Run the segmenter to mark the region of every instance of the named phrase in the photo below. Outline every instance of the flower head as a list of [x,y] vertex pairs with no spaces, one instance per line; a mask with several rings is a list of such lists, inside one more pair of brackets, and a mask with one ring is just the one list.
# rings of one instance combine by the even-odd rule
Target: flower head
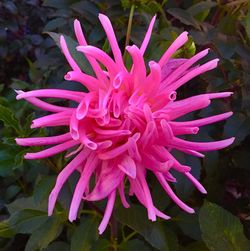
[[[69,129],[68,133],[51,137],[25,138],[16,138],[17,145],[32,146],[55,145],[40,152],[26,154],[25,159],[39,159],[48,157],[67,150],[73,150],[66,156],[74,156],[68,164],[59,174],[49,198],[48,213],[52,214],[59,192],[72,173],[76,171],[80,172],[80,177],[75,188],[69,212],[69,221],[75,220],[81,201],[97,201],[107,198],[107,204],[103,219],[99,227],[99,232],[103,233],[109,221],[114,205],[117,192],[125,208],[129,207],[124,190],[124,183],[128,184],[130,197],[135,195],[140,203],[148,210],[148,219],[155,221],[157,216],[166,219],[170,218],[154,206],[149,187],[146,178],[148,172],[152,172],[156,177],[167,194],[179,207],[191,214],[195,211],[176,196],[170,185],[175,179],[171,173],[173,169],[181,173],[189,179],[200,192],[206,193],[205,189],[190,173],[191,167],[182,164],[172,155],[171,150],[176,149],[185,153],[199,157],[204,157],[203,152],[220,149],[228,146],[233,142],[234,138],[212,142],[190,142],[178,137],[180,135],[197,134],[201,126],[225,119],[233,114],[229,112],[192,121],[179,122],[175,120],[186,114],[207,107],[213,99],[229,97],[231,92],[214,93],[199,95],[176,101],[176,92],[178,88],[200,74],[213,69],[217,66],[218,58],[201,65],[195,64],[209,53],[207,48],[189,59],[170,59],[173,55],[188,39],[188,32],[183,32],[171,45],[158,62],[152,61],[148,62],[149,72],[148,74],[143,56],[149,41],[155,20],[155,16],[151,21],[147,32],[141,46],[132,45],[125,48],[132,58],[133,65],[130,70],[126,68],[111,24],[107,16],[100,14],[99,19],[107,35],[113,55],[113,58],[97,47],[88,45],[83,34],[79,21],[75,20],[74,27],[77,40],[79,44],[77,50],[85,55],[93,69],[94,76],[90,76],[82,71],[69,52],[63,35],[60,40],[62,50],[72,70],[65,75],[66,80],[79,82],[88,88],[88,93],[58,89],[35,90],[27,92],[17,91],[17,99],[23,99],[52,114],[33,120],[31,127],[35,128],[59,126],[65,126]],[[65,107],[47,103],[39,98],[56,98],[74,101],[78,107]],[[89,184],[91,177],[95,177],[95,187],[91,190]]]

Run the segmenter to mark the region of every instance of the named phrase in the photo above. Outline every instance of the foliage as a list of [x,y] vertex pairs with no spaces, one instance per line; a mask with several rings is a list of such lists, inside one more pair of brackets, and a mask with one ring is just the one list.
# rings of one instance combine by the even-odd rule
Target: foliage
[[[250,133],[250,85],[250,52],[250,6],[247,1],[209,1],[191,0],[185,1],[127,0],[123,1],[101,0],[78,1],[74,0],[3,0],[0,4],[0,61],[0,121],[1,125],[0,172],[0,249],[4,251],[69,250],[75,251],[116,250],[129,251],[133,250],[192,251],[226,251],[230,250],[245,251],[250,250],[250,201],[250,171],[249,167]],[[14,138],[18,136],[39,135],[49,135],[51,130],[31,130],[29,126],[32,119],[41,115],[41,111],[35,109],[23,101],[16,102],[14,89],[28,90],[48,87],[55,88],[79,89],[81,86],[68,84],[62,79],[68,67],[57,45],[59,34],[65,34],[73,52],[75,44],[72,28],[73,19],[77,18],[81,21],[90,43],[98,46],[109,52],[106,39],[97,18],[99,12],[107,14],[114,25],[121,48],[125,47],[126,31],[131,6],[135,6],[131,37],[131,43],[140,44],[151,16],[157,13],[157,21],[146,57],[157,60],[167,47],[181,31],[186,30],[190,33],[190,42],[177,53],[175,57],[191,57],[195,52],[207,47],[211,48],[211,57],[220,57],[219,68],[196,79],[181,89],[178,97],[182,98],[206,91],[234,91],[231,101],[215,101],[209,109],[192,115],[196,117],[233,110],[235,115],[226,122],[208,126],[194,137],[199,140],[236,136],[236,141],[232,147],[223,151],[210,153],[202,161],[182,155],[176,156],[193,167],[193,174],[201,179],[209,193],[206,197],[198,195],[186,180],[180,180],[175,186],[178,195],[197,210],[195,215],[188,215],[182,212],[170,201],[153,179],[151,183],[154,197],[160,208],[173,217],[170,221],[149,222],[143,209],[134,200],[130,209],[123,209],[118,201],[110,226],[103,236],[98,236],[96,229],[103,211],[103,204],[85,203],[78,220],[71,224],[67,219],[67,210],[75,180],[73,176],[62,192],[53,217],[47,218],[47,199],[56,177],[66,161],[62,155],[42,161],[23,161],[23,156],[27,149],[16,146]],[[77,57],[84,71],[90,71],[85,59]]]

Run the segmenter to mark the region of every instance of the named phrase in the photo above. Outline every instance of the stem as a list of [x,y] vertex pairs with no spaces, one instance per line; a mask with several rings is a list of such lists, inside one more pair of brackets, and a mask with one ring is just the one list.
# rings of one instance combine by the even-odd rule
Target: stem
[[138,233],[135,231],[131,233],[125,238],[123,242],[126,242]]
[[135,8],[135,6],[133,3],[130,10],[128,25],[127,30],[125,43],[125,47],[124,52],[123,59],[126,63],[127,52],[126,51],[126,46],[129,44],[131,32],[132,24],[133,17]]
[[117,233],[118,231],[117,226],[117,222],[114,216],[112,216],[111,221],[111,237],[112,247],[113,247],[112,251],[117,251],[117,244],[118,238]]

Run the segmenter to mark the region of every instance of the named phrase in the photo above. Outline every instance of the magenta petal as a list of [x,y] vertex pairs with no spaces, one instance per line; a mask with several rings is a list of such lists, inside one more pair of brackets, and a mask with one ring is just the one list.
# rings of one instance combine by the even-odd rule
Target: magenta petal
[[134,179],[135,177],[136,179],[136,165],[134,161],[130,156],[126,155],[125,155],[122,160],[118,166],[121,170],[122,171],[130,177]]
[[102,234],[105,230],[107,226],[112,213],[115,201],[116,196],[116,192],[115,190],[109,195],[108,200],[108,202],[106,207],[103,219],[101,222],[101,223],[98,228],[99,232],[99,234]]

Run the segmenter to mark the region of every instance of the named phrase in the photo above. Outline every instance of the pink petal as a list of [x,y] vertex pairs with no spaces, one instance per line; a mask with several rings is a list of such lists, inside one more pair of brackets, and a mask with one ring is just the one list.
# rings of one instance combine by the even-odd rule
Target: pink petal
[[206,49],[195,55],[191,58],[187,60],[185,60],[183,64],[182,64],[176,69],[168,76],[164,80],[167,84],[168,85],[170,84],[178,78],[182,76],[181,74],[182,74],[195,63],[199,60],[207,55],[209,51],[209,49]]
[[81,72],[81,70],[71,55],[69,51],[65,40],[63,36],[60,36],[60,45],[63,52],[68,62],[73,70],[76,71]]
[[40,159],[49,157],[64,151],[74,146],[79,144],[79,142],[74,140],[70,140],[70,141],[65,142],[55,146],[39,152],[33,153],[26,153],[24,157],[26,159]]
[[193,175],[192,175],[188,172],[184,173],[184,174],[194,185],[201,193],[206,194],[207,194],[207,193],[206,189],[202,186],[198,180],[193,177]]
[[188,41],[188,33],[186,32],[182,32],[177,38],[171,45],[164,54],[159,61],[160,66],[163,67],[163,65],[167,63],[171,56],[182,46]]
[[77,212],[81,202],[84,192],[95,169],[98,163],[98,159],[95,153],[91,153],[87,160],[86,164],[85,165],[81,174],[81,176],[76,186],[71,203],[70,208],[69,215],[69,219],[71,222],[75,220],[77,216]]
[[25,92],[18,94],[16,98],[17,100],[24,99],[32,97],[52,98],[59,98],[72,100],[77,102],[81,102],[82,98],[84,98],[86,94],[85,94],[81,92],[71,91],[59,89],[46,89],[42,90],[37,90]]
[[130,156],[126,155],[125,155],[122,160],[118,166],[120,169],[122,171],[129,176],[134,179],[136,178],[136,165],[134,161]]
[[99,19],[106,33],[108,39],[116,62],[119,66],[121,69],[125,70],[124,64],[123,61],[122,54],[119,47],[112,25],[108,17],[102,14],[99,14]]
[[124,181],[122,181],[119,186],[119,188],[118,186],[120,198],[122,203],[125,208],[129,208],[130,206],[126,199],[124,189]]
[[79,46],[78,45],[77,50],[82,52],[86,55],[88,55],[96,59],[102,63],[107,69],[110,75],[114,77],[117,73],[117,67],[115,63],[105,52],[98,48],[93,46],[89,46],[89,45],[87,46]]
[[[42,109],[46,111],[55,112],[71,111],[73,108],[57,106],[58,105],[53,105],[45,102],[39,99],[34,97],[29,97],[31,98],[23,98],[26,100],[30,103],[37,107]],[[26,93],[18,89],[18,91],[16,91],[17,94]]]
[[181,208],[185,211],[189,213],[194,213],[194,209],[193,209],[188,206],[183,202],[175,195],[173,191],[169,185],[166,181],[162,174],[158,172],[154,173],[165,191],[172,200]]
[[41,146],[45,145],[58,144],[67,141],[71,139],[71,137],[70,133],[66,133],[61,135],[56,136],[46,137],[28,138],[17,138],[15,139],[17,144],[23,146]]
[[140,50],[143,56],[143,54],[144,54],[150,40],[154,24],[156,19],[156,15],[155,14],[150,22],[149,26],[143,41],[141,45]]
[[77,169],[79,165],[81,165],[88,156],[90,152],[88,149],[84,149],[61,171],[57,177],[56,183],[51,193],[50,192],[48,207],[48,215],[51,216],[53,212],[54,207],[59,193],[62,187],[68,178],[73,172],[73,171]]
[[69,123],[72,112],[64,111],[66,112],[61,112],[49,115],[33,120],[32,123],[31,128],[37,128],[44,127],[55,126],[68,125]]
[[219,59],[214,59],[190,71],[178,80],[169,85],[168,88],[171,90],[175,90],[177,89],[184,84],[195,77],[204,73],[217,67],[217,66]]
[[64,79],[70,81],[74,81],[78,82],[82,84],[89,90],[94,90],[98,89],[99,85],[99,81],[93,77],[89,75],[85,74],[81,72],[73,71],[69,71],[64,77]]
[[115,202],[116,195],[116,191],[114,190],[109,196],[107,204],[104,215],[103,220],[102,219],[101,223],[98,228],[99,232],[99,234],[102,234],[105,230],[107,226],[111,216]]
[[175,138],[171,141],[170,145],[173,147],[181,145],[181,147],[185,148],[192,149],[199,151],[209,151],[221,149],[226,147],[232,144],[233,143],[235,138],[233,137],[231,138],[219,141],[209,142],[194,142],[183,140],[184,139]]

